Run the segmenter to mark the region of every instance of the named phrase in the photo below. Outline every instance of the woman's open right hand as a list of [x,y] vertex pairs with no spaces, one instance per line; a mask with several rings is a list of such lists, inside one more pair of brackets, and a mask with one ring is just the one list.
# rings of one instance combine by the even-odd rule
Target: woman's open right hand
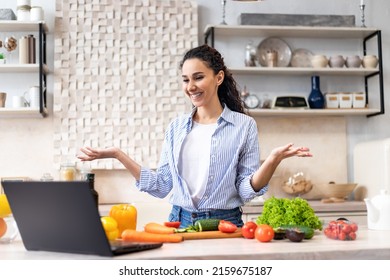
[[96,159],[111,158],[115,158],[119,151],[119,149],[114,147],[102,149],[96,149],[89,147],[84,147],[79,150],[84,154],[77,155],[77,158],[81,160],[82,161],[91,161]]

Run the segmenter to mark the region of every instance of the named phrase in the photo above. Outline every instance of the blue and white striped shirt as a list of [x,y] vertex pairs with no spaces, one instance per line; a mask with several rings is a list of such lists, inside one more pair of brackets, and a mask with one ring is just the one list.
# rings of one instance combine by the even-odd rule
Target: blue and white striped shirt
[[192,117],[195,112],[196,108],[189,114],[174,119],[170,124],[166,132],[160,161],[156,171],[143,167],[141,169],[140,179],[136,184],[137,188],[159,198],[165,197],[171,192],[170,203],[181,207],[191,212],[224,209],[231,209],[242,206],[246,202],[257,196],[264,194],[268,188],[268,184],[258,192],[254,191],[250,183],[253,174],[260,166],[260,153],[257,126],[255,120],[249,116],[231,110],[226,106],[217,121],[217,127],[211,139],[210,160],[208,179],[205,194],[198,203],[198,207],[194,206],[186,184],[178,172],[179,157],[183,142],[192,127]]

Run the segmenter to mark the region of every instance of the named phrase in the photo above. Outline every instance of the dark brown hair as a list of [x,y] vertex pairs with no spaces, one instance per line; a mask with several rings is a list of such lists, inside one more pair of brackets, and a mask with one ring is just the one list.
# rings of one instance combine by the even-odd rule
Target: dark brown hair
[[186,52],[180,64],[180,68],[182,68],[184,63],[186,60],[196,58],[202,61],[211,69],[212,69],[215,75],[219,73],[222,70],[224,73],[224,80],[218,88],[218,95],[220,102],[226,104],[227,107],[233,111],[239,112],[245,114],[245,112],[242,100],[240,96],[240,91],[238,90],[236,82],[233,77],[231,73],[227,68],[221,55],[217,50],[205,44],[198,47],[196,47]]

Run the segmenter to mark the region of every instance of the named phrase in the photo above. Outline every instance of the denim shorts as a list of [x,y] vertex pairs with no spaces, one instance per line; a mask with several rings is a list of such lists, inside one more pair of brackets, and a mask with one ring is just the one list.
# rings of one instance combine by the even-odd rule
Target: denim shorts
[[174,205],[169,216],[169,221],[180,221],[181,223],[180,228],[184,228],[194,224],[197,220],[206,219],[217,219],[229,221],[235,224],[239,227],[243,227],[242,212],[239,207],[233,209],[221,210],[215,210],[195,212],[191,212],[186,210],[179,206]]

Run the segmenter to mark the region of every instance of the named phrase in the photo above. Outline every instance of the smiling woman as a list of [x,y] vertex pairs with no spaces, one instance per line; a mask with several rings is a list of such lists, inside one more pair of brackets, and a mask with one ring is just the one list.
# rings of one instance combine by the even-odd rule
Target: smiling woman
[[170,201],[172,208],[168,221],[179,221],[181,229],[193,225],[202,219],[217,219],[232,223],[240,228],[243,224],[242,215],[240,208],[246,202],[265,193],[268,188],[268,183],[276,168],[283,159],[295,156],[310,157],[309,149],[305,147],[294,148],[291,143],[274,149],[261,166],[257,124],[252,117],[246,114],[235,79],[225,64],[222,55],[215,49],[206,44],[186,51],[180,64],[182,75],[182,89],[193,105],[192,111],[178,117],[171,121],[166,132],[160,161],[157,171],[140,165],[121,150],[115,147],[100,149],[86,147],[81,149],[82,153],[78,157],[83,161],[107,158],[114,158],[120,161],[136,179],[136,188],[155,197],[163,198],[171,193]]

